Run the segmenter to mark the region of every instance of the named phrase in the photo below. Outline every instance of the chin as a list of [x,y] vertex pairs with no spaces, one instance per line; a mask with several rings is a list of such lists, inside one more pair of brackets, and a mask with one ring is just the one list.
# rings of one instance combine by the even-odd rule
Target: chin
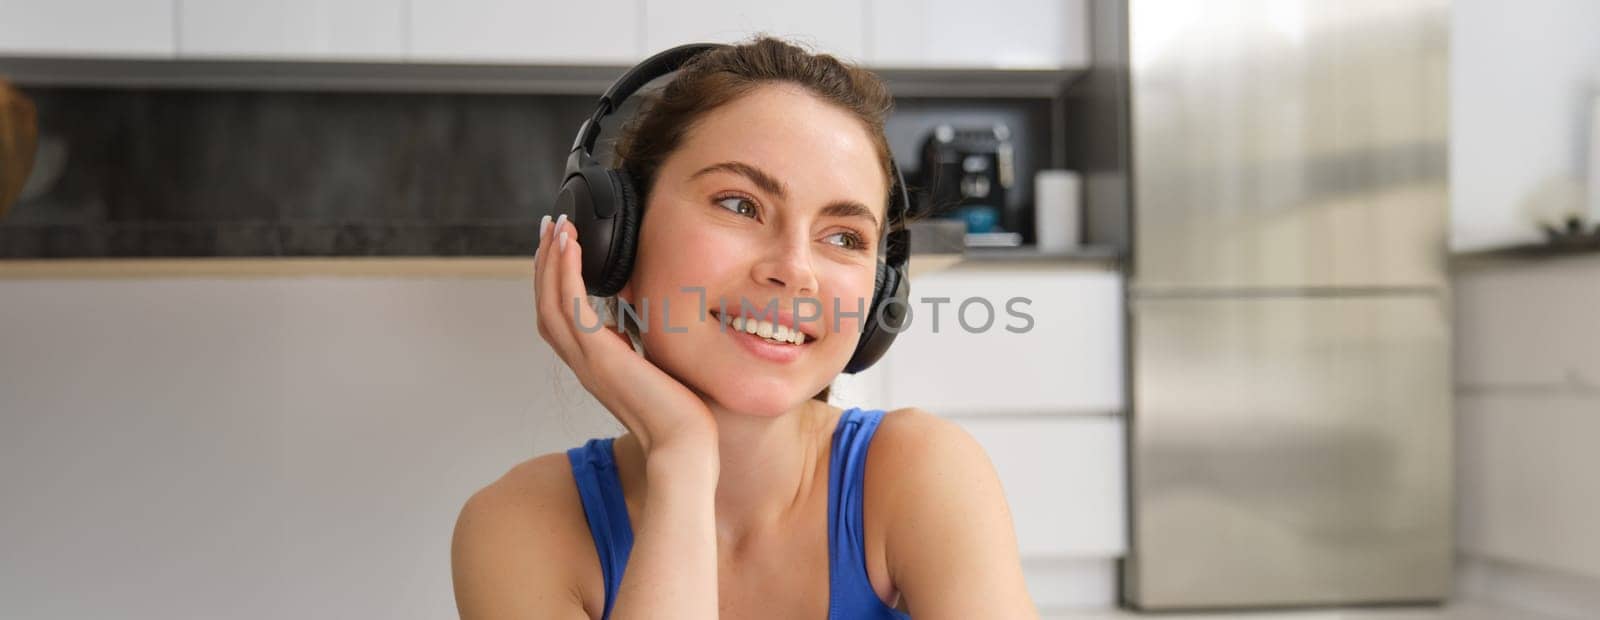
[[[708,344],[688,344],[683,340],[663,339],[659,344],[646,341],[646,349],[661,351],[662,355],[655,360],[663,369],[706,399],[729,411],[757,417],[778,417],[805,402],[825,387],[838,374],[837,370],[826,376],[819,376],[818,363],[828,363],[816,359],[804,360],[785,366],[773,365],[751,357],[734,347],[725,352],[717,347],[724,345],[715,340]],[[845,363],[841,354],[829,348],[817,348],[809,354],[841,358],[836,367],[842,369]],[[713,332],[712,339],[726,338]]]
[[797,389],[797,382],[793,380],[786,381],[778,377],[746,377],[732,381],[724,377],[720,379],[713,378],[711,384],[705,386],[703,393],[726,409],[737,413],[761,417],[774,417],[782,415],[820,391],[821,387],[810,391]]

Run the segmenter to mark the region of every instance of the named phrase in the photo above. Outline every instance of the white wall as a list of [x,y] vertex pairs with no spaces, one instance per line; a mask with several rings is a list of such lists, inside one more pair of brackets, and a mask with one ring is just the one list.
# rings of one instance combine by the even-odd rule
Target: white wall
[[449,570],[449,540],[458,510],[468,495],[528,456],[576,446],[586,437],[612,435],[620,428],[581,388],[536,334],[530,287],[517,278],[476,280],[290,278],[67,281],[0,280],[0,618],[441,618],[455,615]]
[[1453,0],[1451,52],[1451,133],[1450,164],[1452,203],[1451,247],[1461,251],[1539,240],[1540,232],[1523,217],[1519,205],[1545,183],[1563,176],[1582,179],[1586,169],[1590,111],[1600,89],[1600,3],[1593,0],[1531,0],[1523,3],[1497,0]]
[[1459,268],[1455,277],[1458,428],[1458,547],[1464,559],[1463,588],[1468,595],[1575,618],[1600,618],[1600,466],[1600,319],[1600,255],[1547,261],[1476,264]]

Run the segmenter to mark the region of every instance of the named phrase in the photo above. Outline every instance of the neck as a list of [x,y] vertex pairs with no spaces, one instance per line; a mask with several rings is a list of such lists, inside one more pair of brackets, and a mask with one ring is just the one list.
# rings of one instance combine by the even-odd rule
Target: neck
[[728,411],[713,403],[708,403],[717,423],[720,467],[715,503],[719,545],[735,551],[753,536],[787,526],[792,518],[809,516],[797,514],[807,506],[818,484],[827,485],[826,468],[819,468],[819,463],[828,449],[826,431],[835,408],[820,401],[808,400],[777,417],[757,416]]

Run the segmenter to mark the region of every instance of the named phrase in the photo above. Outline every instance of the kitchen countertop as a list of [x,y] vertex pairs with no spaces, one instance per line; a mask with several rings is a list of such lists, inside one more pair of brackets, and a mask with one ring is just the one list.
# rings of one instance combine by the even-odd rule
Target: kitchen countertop
[[1449,258],[1449,267],[1456,271],[1467,269],[1521,265],[1544,262],[1552,260],[1600,256],[1600,236],[1591,240],[1562,243],[1529,243],[1512,246],[1453,253]]
[[[533,277],[531,257],[341,257],[319,258],[291,257],[262,257],[255,258],[71,259],[36,259],[0,260],[0,279],[67,279],[194,278],[345,277],[391,277],[520,279]],[[962,261],[960,254],[919,254],[912,257],[910,269],[913,278],[919,274],[948,268]]]
[[[329,276],[334,277],[421,277],[524,278],[532,276],[532,264],[528,257],[276,257],[195,258],[0,259],[0,279],[102,279],[192,277],[204,278]],[[944,252],[917,252],[910,259],[911,277],[947,269],[1001,269],[1058,266],[1081,266],[1091,268],[1118,268],[1118,253],[1108,248],[1088,248],[1064,253],[1041,253],[1029,248],[968,248],[964,253]]]
[[[189,277],[223,278],[331,276],[336,277],[423,277],[524,278],[532,276],[531,256],[458,257],[436,256],[334,256],[326,257],[270,256],[256,257],[92,258],[0,259],[0,279],[41,278],[80,278],[93,279]],[[911,222],[911,277],[946,269],[1025,269],[1062,266],[1098,268],[1118,268],[1120,255],[1114,248],[1091,246],[1064,252],[1040,252],[1032,246],[1008,248],[969,248],[964,245],[965,224],[950,220],[927,220]]]

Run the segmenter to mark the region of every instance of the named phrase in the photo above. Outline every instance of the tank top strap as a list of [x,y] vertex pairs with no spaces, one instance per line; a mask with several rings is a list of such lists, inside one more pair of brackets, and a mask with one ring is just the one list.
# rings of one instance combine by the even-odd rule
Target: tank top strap
[[598,438],[588,440],[585,445],[567,450],[582,505],[597,552],[605,585],[605,600],[602,618],[608,618],[616,598],[633,541],[632,529],[613,452],[613,438]]
[[857,406],[842,412],[833,435],[830,462],[828,527],[830,568],[830,617],[871,617],[906,618],[904,614],[885,605],[872,588],[866,565],[863,508],[865,467],[868,448],[885,412],[881,410],[862,410]]

